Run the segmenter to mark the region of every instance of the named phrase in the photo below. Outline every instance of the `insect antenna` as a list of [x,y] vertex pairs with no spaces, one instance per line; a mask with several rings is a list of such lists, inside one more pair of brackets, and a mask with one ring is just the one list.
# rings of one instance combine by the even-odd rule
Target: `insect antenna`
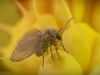
[[70,20],[65,21],[64,25],[64,29],[62,30],[60,30],[60,34],[62,35],[65,30],[66,30],[67,26],[72,19],[73,21],[73,18],[68,19]]
[[61,63],[61,61],[60,56],[58,50],[57,43],[57,41],[54,45],[56,52]]

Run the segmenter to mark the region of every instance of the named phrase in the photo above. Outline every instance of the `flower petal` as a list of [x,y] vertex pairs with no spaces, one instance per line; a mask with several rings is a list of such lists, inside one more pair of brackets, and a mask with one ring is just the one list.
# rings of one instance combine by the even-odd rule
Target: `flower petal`
[[63,37],[63,41],[66,49],[75,57],[77,61],[81,64],[84,71],[85,73],[87,71],[90,61],[91,55],[92,47],[94,40],[96,37],[97,33],[93,31],[90,27],[87,26],[89,25],[82,23],[76,23],[78,24],[74,24],[64,32]]
[[64,51],[59,51],[60,56],[61,60],[61,63],[60,60],[59,60],[57,55],[56,52],[53,52],[54,59],[54,63],[50,54],[46,57],[44,65],[44,67],[41,66],[40,68],[39,75],[82,75],[82,70],[80,64],[73,58],[75,57],[73,57],[69,54],[68,54]]

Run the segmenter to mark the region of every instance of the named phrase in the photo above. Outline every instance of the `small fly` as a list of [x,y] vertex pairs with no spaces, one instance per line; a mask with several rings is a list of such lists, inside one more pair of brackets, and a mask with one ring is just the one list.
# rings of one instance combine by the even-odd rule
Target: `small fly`
[[[54,46],[59,59],[60,61],[60,57],[58,51],[57,43],[60,42],[61,46],[63,49],[63,50],[67,52],[65,48],[64,47],[62,40],[62,35],[66,27],[62,30],[60,31],[58,31],[52,28],[48,29],[42,31],[37,29],[34,29],[26,33],[23,38],[19,41],[15,49],[12,54],[11,59],[11,61],[20,61],[25,59],[32,55],[34,53],[38,56],[42,56],[43,58],[42,66],[43,64],[44,66],[44,54],[48,49],[49,47],[50,49],[50,51],[52,59],[54,60],[53,53],[52,55],[52,50],[51,46]],[[66,23],[67,25],[72,19],[73,18],[69,19]]]

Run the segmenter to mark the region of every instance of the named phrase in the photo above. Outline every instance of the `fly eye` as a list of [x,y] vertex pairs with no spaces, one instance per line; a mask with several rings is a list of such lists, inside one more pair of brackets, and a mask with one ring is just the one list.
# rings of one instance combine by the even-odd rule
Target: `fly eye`
[[50,34],[50,31],[48,30],[47,29],[46,34]]
[[60,35],[58,34],[57,33],[56,37],[59,41],[60,40],[62,39]]

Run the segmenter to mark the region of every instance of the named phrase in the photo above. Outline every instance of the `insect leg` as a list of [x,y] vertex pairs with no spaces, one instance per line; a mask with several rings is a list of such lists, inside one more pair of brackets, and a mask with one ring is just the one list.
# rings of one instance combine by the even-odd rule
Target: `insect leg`
[[48,53],[48,48],[47,51],[47,56],[49,52]]
[[52,51],[51,45],[49,45],[50,50],[52,59],[54,62],[54,59]]
[[54,46],[59,59],[61,62],[60,56],[58,51],[57,42],[55,42]]
[[62,40],[60,42],[62,47],[65,52],[69,53],[65,48],[63,43]]
[[42,66],[44,66],[44,54],[42,54],[43,61],[42,62]]
[[42,62],[42,66],[44,66],[44,49],[41,50],[42,56],[42,60],[43,58]]

